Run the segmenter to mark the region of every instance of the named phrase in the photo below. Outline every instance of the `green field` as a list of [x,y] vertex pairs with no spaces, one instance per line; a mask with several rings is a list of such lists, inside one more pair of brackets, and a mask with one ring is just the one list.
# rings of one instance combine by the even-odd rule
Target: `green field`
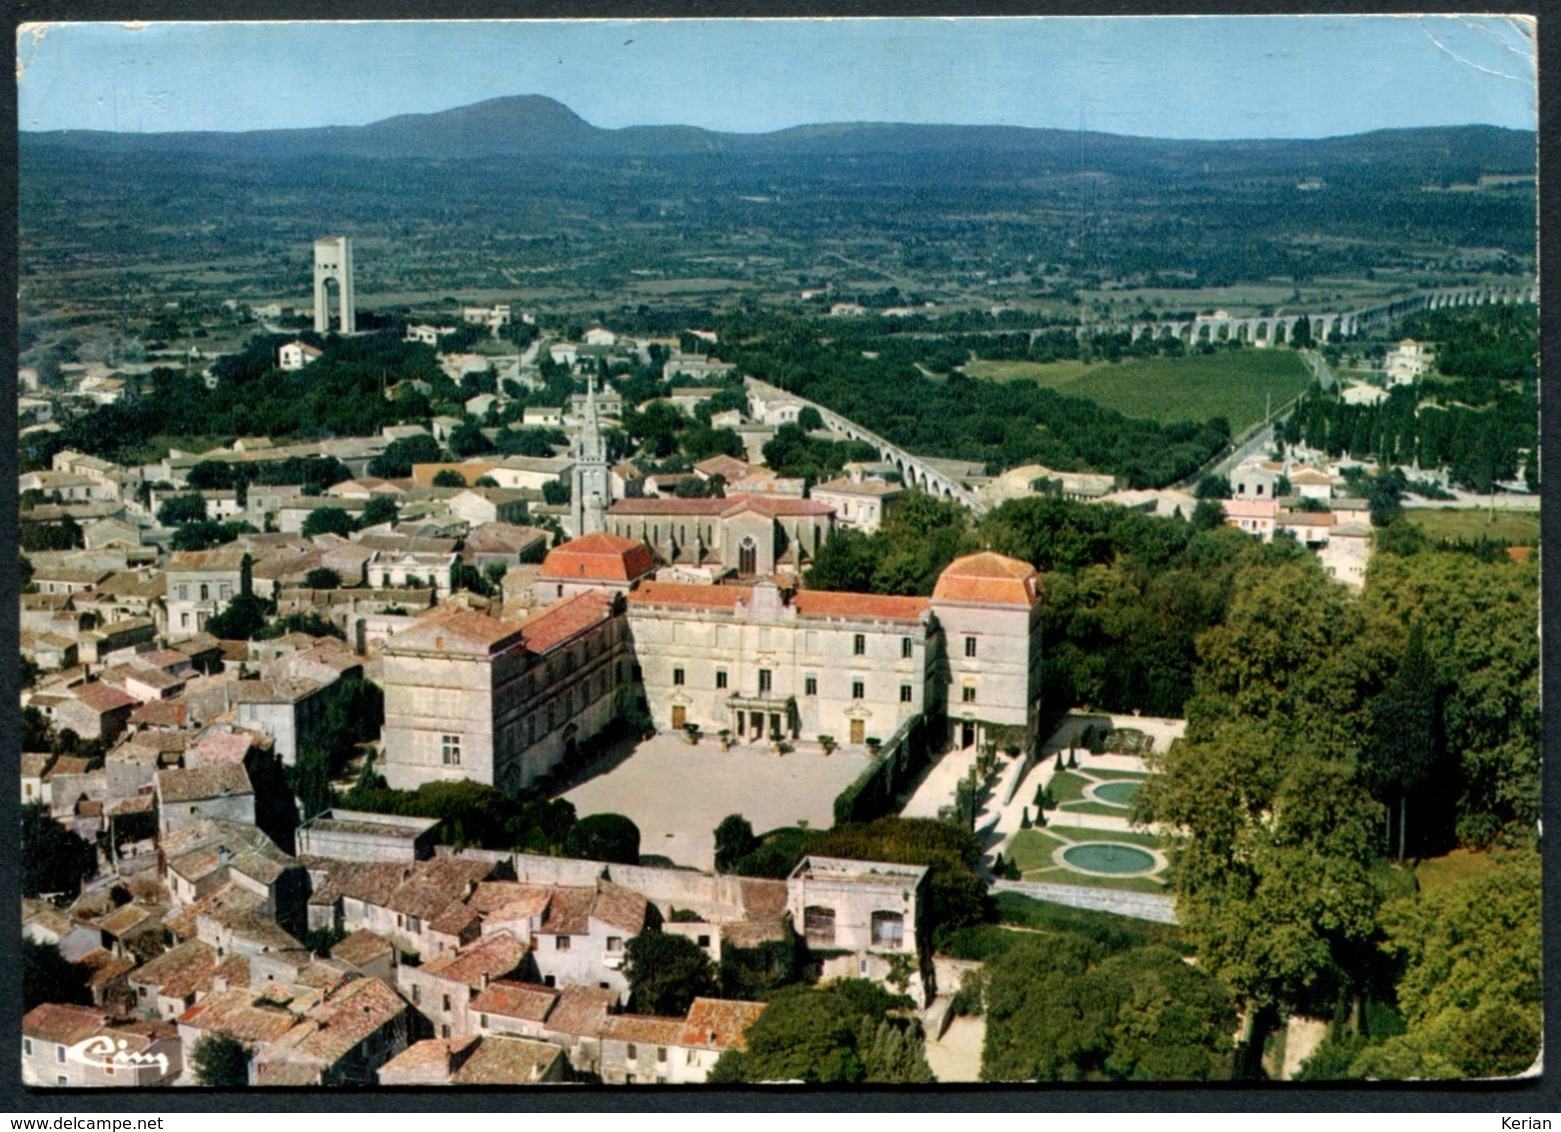
[[1538,512],[1495,511],[1493,522],[1491,511],[1481,508],[1412,508],[1405,511],[1406,516],[1432,540],[1475,541],[1483,538],[1512,545],[1538,545],[1540,534],[1540,516]]
[[1103,362],[1088,364],[1073,360],[1053,363],[973,361],[962,368],[971,377],[1002,381],[1027,380],[1067,395],[1085,398],[1130,417],[1161,421],[1208,420],[1221,415],[1229,421],[1234,435],[1262,418],[1267,405],[1276,411],[1313,381],[1306,365],[1295,352],[1285,349],[1243,349],[1190,357],[1129,359],[1115,364]]

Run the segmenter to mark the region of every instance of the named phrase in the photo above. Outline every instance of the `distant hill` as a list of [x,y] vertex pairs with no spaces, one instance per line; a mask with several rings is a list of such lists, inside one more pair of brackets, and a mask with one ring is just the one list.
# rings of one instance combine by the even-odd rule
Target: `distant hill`
[[101,156],[173,154],[270,161],[330,155],[359,158],[480,160],[511,157],[580,161],[708,155],[765,163],[796,158],[842,160],[866,158],[964,164],[990,156],[1018,163],[1026,171],[1060,173],[1085,171],[1246,176],[1288,175],[1293,171],[1326,177],[1335,171],[1366,170],[1398,178],[1449,179],[1474,169],[1489,173],[1528,173],[1535,169],[1535,133],[1485,126],[1403,129],[1316,140],[1181,141],[1020,127],[851,123],[807,125],[764,134],[732,134],[684,126],[640,126],[609,130],[590,125],[563,104],[539,95],[500,98],[442,112],[398,116],[367,125],[286,130],[136,134],[95,131],[21,132],[22,154],[51,152]]

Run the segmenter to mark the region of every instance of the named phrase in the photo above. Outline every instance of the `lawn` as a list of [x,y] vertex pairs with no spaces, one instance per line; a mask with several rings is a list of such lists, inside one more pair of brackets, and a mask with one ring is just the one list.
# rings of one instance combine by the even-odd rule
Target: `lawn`
[[1415,866],[1415,875],[1421,890],[1427,892],[1484,872],[1490,867],[1490,857],[1486,854],[1459,848],[1442,857],[1423,860]]
[[1045,363],[975,361],[962,368],[968,375],[996,380],[1029,380],[1067,395],[1085,398],[1132,418],[1145,418],[1161,421],[1227,419],[1234,435],[1263,417],[1266,408],[1277,410],[1313,382],[1309,369],[1293,351],[1286,349],[1242,349],[1181,358],[1133,358],[1114,364],[1102,362],[1087,365],[1077,361]]
[[1089,814],[1106,816],[1125,817],[1129,815],[1130,811],[1128,807],[1117,806],[1095,801],[1080,801],[1076,802],[1061,804],[1054,814],[1061,815],[1067,813]]
[[1148,778],[1146,772],[1099,768],[1085,764],[1082,768],[1089,776],[1102,780],[1130,780],[1142,782]]
[[1480,508],[1407,508],[1405,516],[1434,541],[1477,541],[1482,538],[1514,545],[1538,545],[1540,534],[1540,516],[1538,512],[1496,511],[1493,522],[1490,510]]
[[[1118,841],[1154,849],[1162,849],[1165,843],[1161,837],[1153,833],[1128,830],[1100,830],[1069,826],[1062,820],[1065,815],[1053,814],[1045,832],[1057,838],[1072,841],[1105,840]],[[1024,830],[1017,836],[1024,836]]]
[[1085,788],[1090,784],[1090,780],[1076,773],[1065,771],[1053,776],[1048,786],[1052,796],[1059,805],[1083,800]]
[[1166,894],[1169,885],[1148,875],[1126,876],[1111,876],[1081,873],[1058,866],[1049,868],[1029,870],[1022,872],[1022,879],[1029,882],[1109,889],[1154,894]]
[[1009,856],[1021,871],[1025,871],[1051,867],[1053,863],[1053,853],[1059,847],[1068,843],[1064,838],[1055,837],[1041,830],[1020,830],[1009,843]]

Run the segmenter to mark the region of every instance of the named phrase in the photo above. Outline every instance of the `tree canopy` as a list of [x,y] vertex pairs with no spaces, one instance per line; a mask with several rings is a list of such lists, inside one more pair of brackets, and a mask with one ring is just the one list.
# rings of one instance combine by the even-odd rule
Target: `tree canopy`
[[720,993],[715,967],[702,948],[686,936],[659,932],[646,932],[627,941],[623,971],[630,987],[630,1009],[636,1013],[664,1016],[684,1016],[695,997],[714,997]]
[[634,865],[639,864],[640,850],[640,830],[628,817],[613,813],[600,813],[579,819],[570,830],[565,843],[565,855],[586,859]]
[[746,1051],[727,1051],[716,1064],[708,1080],[715,1084],[799,1081],[811,1084],[930,1083],[933,1079],[925,1059],[923,1038],[917,1022],[889,1014],[909,1004],[909,1000],[892,995],[874,983],[858,979],[845,979],[819,987],[795,986],[776,991],[765,1010],[746,1032]]

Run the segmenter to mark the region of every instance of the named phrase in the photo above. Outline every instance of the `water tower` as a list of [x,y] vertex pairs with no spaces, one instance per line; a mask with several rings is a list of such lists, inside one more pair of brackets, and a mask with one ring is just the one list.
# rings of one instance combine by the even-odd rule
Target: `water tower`
[[326,333],[330,326],[330,281],[336,282],[339,314],[339,329],[342,334],[355,333],[355,304],[353,286],[351,243],[347,237],[323,237],[314,242],[314,328],[317,333]]

